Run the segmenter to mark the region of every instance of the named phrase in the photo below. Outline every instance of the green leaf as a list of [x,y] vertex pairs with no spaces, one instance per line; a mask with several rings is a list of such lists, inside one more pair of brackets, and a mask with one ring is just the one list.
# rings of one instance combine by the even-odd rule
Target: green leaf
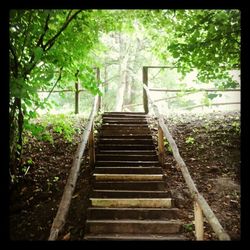
[[34,52],[36,62],[37,61],[38,61],[42,58],[43,54],[43,49],[39,47],[35,47],[37,48],[34,48],[33,52]]

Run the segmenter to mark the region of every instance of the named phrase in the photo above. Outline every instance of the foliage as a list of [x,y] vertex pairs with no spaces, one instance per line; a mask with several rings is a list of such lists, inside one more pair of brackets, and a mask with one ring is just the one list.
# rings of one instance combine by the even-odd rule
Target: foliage
[[190,136],[186,138],[185,142],[188,144],[194,144],[195,140],[193,137]]
[[240,134],[240,122],[239,121],[235,121],[232,123],[232,127],[233,127],[235,132],[238,134]]
[[35,122],[31,123],[27,123],[25,128],[29,131],[31,131],[32,135],[36,137],[38,140],[45,141],[52,143],[54,142],[53,137],[53,133],[57,133],[62,134],[64,139],[69,142],[72,142],[74,136],[77,130],[75,129],[73,125],[74,125],[73,121],[70,117],[63,114],[58,114],[56,115],[47,115],[45,116],[41,119]]
[[176,64],[184,75],[195,68],[199,70],[197,78],[203,82],[208,82],[215,79],[220,79],[218,86],[226,88],[232,87],[233,88],[237,86],[237,82],[233,81],[229,74],[229,71],[235,69],[240,69],[240,12],[237,10],[177,10],[173,22],[175,33],[175,39],[168,47],[168,49],[176,60]]
[[186,223],[188,224],[183,224],[183,227],[185,231],[190,232],[194,230],[194,224],[192,223]]
[[[95,71],[92,66],[98,65],[93,54],[89,53],[98,45],[99,32],[108,31],[119,26],[119,22],[115,16],[110,17],[107,12],[88,10],[11,10],[9,23],[10,43],[9,52],[10,62],[9,66],[10,72],[10,112],[9,123],[11,124],[10,131],[10,144],[11,148],[10,157],[12,166],[19,164],[15,155],[18,150],[21,156],[22,147],[22,139],[24,120],[27,124],[30,119],[35,117],[37,108],[45,108],[48,104],[48,100],[55,87],[60,88],[73,88],[73,84],[76,80],[80,82],[83,87],[87,89],[93,94],[100,94],[99,85],[95,78]],[[41,100],[38,95],[38,89],[51,91],[46,98]],[[15,172],[15,167],[11,167],[13,172]],[[17,150],[17,143],[21,148]],[[110,18],[113,22],[109,23]]]
[[168,152],[173,153],[172,149],[169,144],[168,140],[165,138],[164,139],[164,145],[166,148]]

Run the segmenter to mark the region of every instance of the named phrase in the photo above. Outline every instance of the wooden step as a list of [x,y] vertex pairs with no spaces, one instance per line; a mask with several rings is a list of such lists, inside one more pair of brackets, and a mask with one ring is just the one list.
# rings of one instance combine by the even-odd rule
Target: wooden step
[[157,234],[174,234],[179,232],[182,224],[180,221],[176,220],[167,221],[149,220],[87,220],[86,227],[86,231],[89,233],[129,233],[152,234],[150,233]]
[[149,161],[156,161],[157,163],[158,157],[157,155],[134,155],[126,154],[128,155],[120,154],[122,155],[117,154],[99,153],[97,153],[96,156],[96,161],[106,161],[104,160],[113,161],[144,161],[142,162]]
[[100,167],[107,166],[125,166],[158,166],[159,164],[159,162],[157,161],[133,161],[119,160],[115,161],[109,160],[97,160],[96,162],[96,166],[102,166]]
[[112,130],[116,130],[131,129],[131,130],[133,129],[137,130],[135,129],[140,129],[140,128],[144,129],[148,129],[148,124],[102,124],[102,129],[105,130],[111,129]]
[[105,154],[103,153],[112,154],[125,155],[129,154],[127,155],[156,155],[156,151],[154,150],[113,150],[101,149],[97,152],[100,153]]
[[171,196],[171,193],[168,191],[150,191],[132,190],[92,190],[90,196],[92,198],[167,198]]
[[139,121],[147,121],[146,117],[140,116],[134,117],[136,116],[103,116],[103,121],[111,121],[116,120],[123,121],[127,120],[126,121],[128,120]]
[[161,220],[178,219],[180,216],[179,209],[177,208],[113,208],[93,207],[89,207],[87,210],[87,218],[96,220],[99,219],[103,220],[110,219],[134,219],[143,220],[147,219],[156,220]]
[[115,133],[119,135],[122,134],[135,134],[150,135],[151,133],[149,129],[147,128],[141,127],[143,128],[139,127],[135,127],[137,128],[120,129],[108,128],[102,129],[100,134],[103,135],[110,135],[111,133]]
[[114,132],[110,133],[102,133],[104,132],[100,133],[100,138],[120,138],[122,139],[127,138],[131,138],[138,139],[136,138],[147,139],[152,139],[152,138],[151,134],[147,133],[118,133]]
[[166,190],[168,189],[167,184],[163,181],[125,181],[127,182],[121,181],[94,181],[93,183],[93,187],[94,189],[103,190],[142,190],[161,191]]
[[147,120],[143,119],[126,119],[122,120],[116,119],[112,119],[108,120],[103,120],[103,124],[146,124],[147,126]]
[[116,139],[121,141],[129,139],[132,139],[136,141],[137,140],[148,139],[152,140],[152,136],[147,134],[116,134],[116,133],[112,135],[100,135],[99,139],[101,140],[106,139]]
[[123,166],[125,167],[96,167],[94,171],[94,174],[132,174],[162,174],[162,168],[160,167],[129,167]]
[[103,116],[104,115],[143,115],[145,116],[148,115],[144,112],[117,112],[113,111],[111,112],[104,112]]
[[170,208],[171,206],[171,198],[90,198],[91,206],[96,207],[144,207],[159,208],[161,207],[166,208]]
[[113,234],[87,234],[84,236],[84,240],[99,241],[152,241],[160,240],[165,241],[183,241],[188,239],[184,236],[179,234],[136,234],[115,234],[111,233]]
[[163,179],[163,175],[161,174],[133,174],[135,173],[127,174],[114,174],[106,173],[102,174],[94,173],[94,176],[95,180],[100,181],[153,181],[160,181]]
[[139,138],[133,139],[135,138],[103,138],[101,137],[99,141],[100,144],[117,144],[117,143],[122,145],[127,144],[134,144],[151,145],[153,144],[153,140],[148,138],[144,139]]
[[97,149],[102,150],[102,149],[109,150],[142,150],[154,150],[155,148],[153,144],[123,144],[123,145],[115,143],[110,143],[106,142],[103,144],[104,143],[100,143],[97,145]]

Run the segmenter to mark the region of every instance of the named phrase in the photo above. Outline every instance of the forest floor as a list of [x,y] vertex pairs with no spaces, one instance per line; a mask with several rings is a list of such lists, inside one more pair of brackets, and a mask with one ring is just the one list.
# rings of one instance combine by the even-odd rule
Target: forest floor
[[[170,131],[175,139],[181,155],[185,162],[198,189],[211,207],[221,224],[233,240],[239,240],[241,232],[240,219],[241,190],[240,185],[240,112],[215,112],[210,114],[196,115],[181,115],[169,116],[167,122]],[[19,179],[18,183],[11,187],[10,194],[9,222],[10,240],[47,240],[49,235],[52,223],[57,211],[72,162],[80,137],[79,133],[75,135],[75,139],[71,143],[64,140],[62,134],[53,133],[54,143],[39,141],[35,138],[30,136],[24,148],[23,161],[26,171],[26,175]],[[67,221],[59,239],[64,240],[82,240],[84,233],[84,226],[86,218],[86,210],[88,199],[88,194],[91,184],[90,177],[92,170],[88,165],[89,154],[85,153],[78,179],[76,188],[73,196]],[[175,206],[181,208],[184,223],[183,230],[188,239],[194,240],[194,225],[193,204],[180,170],[177,169],[173,156],[166,142],[166,149],[164,169],[165,179],[171,190],[175,202]],[[218,240],[205,219],[205,240]],[[151,116],[149,120],[154,139],[156,139],[157,128],[155,119]],[[84,128],[84,121],[79,119],[75,127]]]

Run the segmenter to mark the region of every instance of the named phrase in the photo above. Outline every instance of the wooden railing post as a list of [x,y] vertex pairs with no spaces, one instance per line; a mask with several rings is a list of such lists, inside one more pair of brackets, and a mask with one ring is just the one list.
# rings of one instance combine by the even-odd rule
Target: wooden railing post
[[[146,114],[149,112],[148,103],[148,97],[145,89],[143,87],[143,100],[144,110]],[[143,82],[147,87],[148,85],[148,67],[144,66],[143,69]]]
[[[100,68],[98,67],[96,67],[96,79],[98,84],[102,84],[100,82]],[[100,111],[102,104],[102,100],[100,95],[99,94],[98,99],[97,112]],[[101,89],[102,91],[102,88],[100,85]]]
[[204,228],[203,215],[202,210],[198,203],[195,200],[194,202],[194,209],[195,225],[195,230],[196,240],[203,240],[204,238]]
[[164,164],[164,140],[163,133],[162,129],[158,123],[158,145],[159,157],[159,161],[162,167]]
[[75,83],[75,114],[78,114],[79,112],[79,84],[77,80]]
[[89,138],[89,159],[90,167],[93,168],[95,163],[95,155],[94,140],[94,121],[93,124],[92,124],[90,133]]

